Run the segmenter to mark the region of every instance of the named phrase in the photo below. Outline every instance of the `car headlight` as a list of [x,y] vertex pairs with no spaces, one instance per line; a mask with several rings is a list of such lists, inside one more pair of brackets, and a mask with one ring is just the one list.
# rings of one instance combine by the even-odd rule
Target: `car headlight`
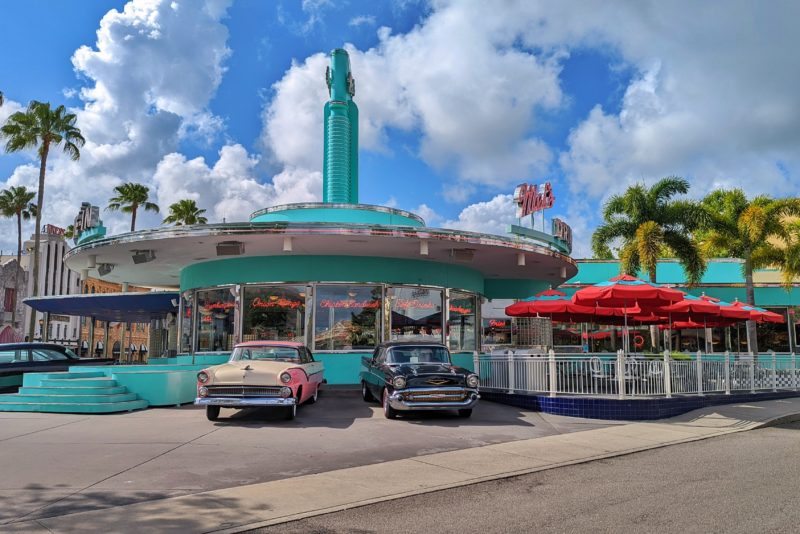
[[280,396],[283,398],[287,398],[291,396],[292,396],[292,389],[289,387],[283,386],[280,391]]
[[200,397],[206,397],[208,394],[208,388],[204,386],[202,386],[198,389],[198,393]]
[[404,377],[398,376],[399,377],[395,377],[392,381],[392,384],[395,389],[402,389],[406,387],[406,380]]
[[209,379],[209,375],[204,371],[202,371],[198,373],[197,377],[198,381],[202,383],[206,383]]
[[279,378],[282,383],[287,384],[291,382],[292,378],[291,374],[287,372],[282,372]]
[[466,382],[468,387],[473,388],[477,388],[479,384],[479,378],[478,376],[473,374],[468,376]]

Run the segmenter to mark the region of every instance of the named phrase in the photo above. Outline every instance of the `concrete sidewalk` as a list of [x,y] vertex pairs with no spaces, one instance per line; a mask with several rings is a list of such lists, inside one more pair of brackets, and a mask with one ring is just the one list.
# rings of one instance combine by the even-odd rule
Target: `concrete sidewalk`
[[280,480],[134,504],[110,509],[78,513],[3,525],[6,532],[136,532],[147,531],[170,532],[236,532],[393,499],[527,473],[722,435],[800,419],[800,398],[712,407],[659,422],[637,423],[452,451]]

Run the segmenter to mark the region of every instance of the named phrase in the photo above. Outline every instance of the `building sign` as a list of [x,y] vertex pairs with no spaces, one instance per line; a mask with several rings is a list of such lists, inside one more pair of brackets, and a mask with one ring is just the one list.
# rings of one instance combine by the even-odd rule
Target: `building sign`
[[393,304],[394,308],[405,310],[412,309],[429,310],[435,308],[435,303],[428,301],[424,301],[417,299],[397,299]]
[[555,199],[550,182],[547,182],[541,186],[525,184],[521,184],[516,187],[514,194],[514,201],[517,205],[517,218],[521,218],[539,211],[553,207]]
[[560,240],[566,244],[571,252],[572,246],[572,230],[570,226],[560,219],[556,218],[553,218],[552,223],[552,232],[554,237]]
[[50,235],[60,236],[64,236],[66,232],[64,228],[58,227],[51,224],[45,224],[42,229],[42,233]]
[[502,320],[492,319],[488,321],[488,323],[489,327],[494,328],[508,328],[510,325],[510,321],[506,320]]
[[100,225],[99,214],[99,207],[93,206],[87,202],[82,202],[79,212],[74,221],[74,229],[76,236],[87,230],[98,227]]

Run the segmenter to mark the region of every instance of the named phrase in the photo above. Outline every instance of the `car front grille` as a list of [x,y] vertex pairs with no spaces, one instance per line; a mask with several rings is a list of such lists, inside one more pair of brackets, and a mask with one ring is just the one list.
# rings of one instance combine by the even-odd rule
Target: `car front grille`
[[258,386],[208,386],[208,397],[279,397],[280,393],[281,387]]
[[429,389],[431,390],[414,391],[410,391],[403,393],[403,400],[411,402],[458,402],[463,401],[466,397],[466,391],[462,390],[445,390]]

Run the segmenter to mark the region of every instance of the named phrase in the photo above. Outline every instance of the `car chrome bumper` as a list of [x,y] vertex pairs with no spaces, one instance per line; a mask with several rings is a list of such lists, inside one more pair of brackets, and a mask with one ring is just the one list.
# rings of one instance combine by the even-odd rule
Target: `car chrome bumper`
[[199,397],[194,400],[194,405],[215,406],[235,408],[242,407],[250,407],[291,406],[296,404],[296,399],[292,397],[287,398],[275,397]]
[[480,396],[477,390],[467,388],[464,400],[460,401],[410,401],[403,399],[403,394],[412,391],[423,393],[425,391],[420,389],[412,390],[406,389],[393,392],[389,397],[388,402],[393,409],[401,411],[420,410],[472,409],[477,403],[480,398]]

